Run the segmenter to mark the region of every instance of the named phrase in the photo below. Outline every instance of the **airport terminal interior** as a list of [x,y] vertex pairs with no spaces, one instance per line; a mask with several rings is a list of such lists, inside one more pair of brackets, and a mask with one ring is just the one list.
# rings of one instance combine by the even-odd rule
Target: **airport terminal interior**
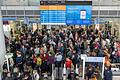
[[0,80],[120,80],[120,0],[0,0]]

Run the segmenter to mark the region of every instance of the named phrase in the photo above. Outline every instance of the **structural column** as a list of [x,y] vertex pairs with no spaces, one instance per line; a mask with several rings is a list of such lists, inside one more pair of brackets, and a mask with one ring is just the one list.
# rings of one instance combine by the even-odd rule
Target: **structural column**
[[120,40],[120,26],[118,26],[118,27],[117,30],[118,28],[117,34],[119,42]]
[[3,26],[2,16],[1,9],[1,4],[0,7],[0,68],[2,68],[2,66],[5,60],[6,49],[5,44],[5,39],[4,35]]

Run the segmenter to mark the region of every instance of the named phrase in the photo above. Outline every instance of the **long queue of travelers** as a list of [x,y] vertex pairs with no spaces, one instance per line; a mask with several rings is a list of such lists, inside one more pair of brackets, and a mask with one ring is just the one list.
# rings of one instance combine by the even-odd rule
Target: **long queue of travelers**
[[[10,42],[6,38],[6,45],[10,44],[10,52],[13,53],[13,61],[10,62],[10,72],[8,72],[7,68],[7,64],[6,60],[3,66],[3,80],[42,80],[43,73],[44,74],[49,74],[50,77],[52,74],[52,64],[55,64],[55,67],[62,67],[64,63],[65,64],[67,69],[71,69],[70,70],[67,77],[68,77],[69,80],[71,80],[71,71],[72,71],[71,68],[75,69],[77,63],[79,66],[81,61],[80,56],[82,54],[86,54],[87,56],[98,57],[105,57],[105,66],[106,68],[104,74],[104,80],[112,80],[111,76],[112,76],[112,72],[111,75],[107,75],[108,74],[107,71],[110,70],[111,63],[114,62],[120,62],[120,57],[119,42],[114,40],[114,36],[111,33],[111,31],[101,30],[103,29],[99,30],[90,28],[85,29],[80,27],[81,28],[76,28],[70,27],[72,28],[68,28],[57,30],[49,30],[51,31],[44,29],[41,30],[37,29],[37,30],[33,32],[32,30],[27,30],[23,32],[20,32],[20,34],[13,36],[13,32],[11,32],[12,38],[11,36]],[[99,66],[95,65],[87,65],[89,66],[85,69],[87,70],[85,76],[86,80],[100,80],[102,79],[93,73],[97,72],[96,73],[98,72],[99,74]]]

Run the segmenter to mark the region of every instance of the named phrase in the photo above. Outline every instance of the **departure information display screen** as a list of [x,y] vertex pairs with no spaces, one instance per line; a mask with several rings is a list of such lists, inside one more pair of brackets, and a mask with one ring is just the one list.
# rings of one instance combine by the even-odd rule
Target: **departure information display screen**
[[73,2],[69,1],[40,1],[40,16],[41,24],[44,25],[71,25],[69,24],[74,25],[87,25],[91,24],[90,21],[91,23],[92,7],[92,1],[71,1]]
[[41,24],[44,24],[42,25],[46,24],[59,25],[65,25],[66,18],[65,14],[66,16],[66,6],[64,5],[44,5],[46,6],[41,6],[40,17],[41,15],[40,19],[41,17]]

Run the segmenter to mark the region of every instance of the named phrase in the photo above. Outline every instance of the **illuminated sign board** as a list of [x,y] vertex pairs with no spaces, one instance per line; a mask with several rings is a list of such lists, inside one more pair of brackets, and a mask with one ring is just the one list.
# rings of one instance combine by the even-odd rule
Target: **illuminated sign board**
[[91,4],[92,6],[92,1],[71,1],[73,2],[69,1],[41,1],[40,4],[41,5],[40,8],[40,16],[41,24],[44,25],[68,25],[72,24],[77,25],[75,24],[80,25],[87,25],[91,24],[91,16],[92,8]]
[[66,24],[72,24],[77,25],[75,24],[80,25],[87,25],[91,24],[92,8],[92,6],[87,5],[81,6],[83,5],[67,5],[66,12]]

